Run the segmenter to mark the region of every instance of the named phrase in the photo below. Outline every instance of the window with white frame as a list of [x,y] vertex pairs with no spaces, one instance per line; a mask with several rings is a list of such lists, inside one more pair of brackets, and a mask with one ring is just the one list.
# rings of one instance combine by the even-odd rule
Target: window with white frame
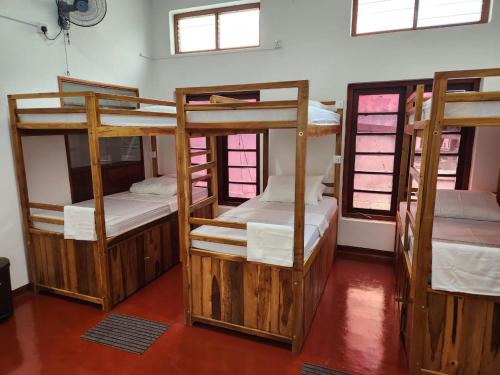
[[260,44],[260,2],[227,6],[221,6],[207,9],[197,10],[188,10],[173,14],[173,26],[175,50],[175,54],[224,50],[253,47],[258,47]]
[[372,34],[381,32],[411,30],[424,28],[471,24],[489,22],[490,0],[353,0],[352,35]]

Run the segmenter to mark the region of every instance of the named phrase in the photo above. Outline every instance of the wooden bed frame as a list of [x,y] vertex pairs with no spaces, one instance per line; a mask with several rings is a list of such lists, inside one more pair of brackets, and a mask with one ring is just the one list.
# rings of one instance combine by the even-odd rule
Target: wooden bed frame
[[[142,111],[139,113],[129,109],[103,108],[99,105],[101,100],[133,103],[131,105],[149,104],[175,106],[175,103],[126,95],[116,95],[83,91],[77,92],[39,93],[8,96],[12,140],[22,215],[30,278],[35,292],[41,289],[62,295],[98,304],[106,311],[129,295],[178,262],[178,215],[174,213],[113,238],[106,237],[104,205],[99,145],[99,138],[108,137],[175,135],[175,127],[107,126],[100,123],[101,114],[175,117],[175,114]],[[83,241],[65,240],[62,234],[34,228],[32,222],[38,222],[63,225],[63,219],[52,219],[31,215],[30,208],[63,211],[63,206],[34,202],[29,200],[21,137],[32,135],[64,135],[74,133],[88,133],[97,240],[93,241]],[[20,120],[19,114],[51,114],[56,113],[86,113],[86,122],[52,123],[27,123]],[[85,105],[75,107],[19,109],[18,100],[63,99],[80,97]],[[123,89],[122,86],[105,85],[111,87]],[[203,209],[199,214],[204,215]]]
[[[405,125],[405,138],[402,165],[402,179],[408,173],[408,183],[400,182],[400,197],[407,196],[407,208],[413,196],[417,198],[417,210],[415,216],[408,208],[403,228],[401,216],[397,215],[396,253],[397,297],[401,304],[401,330],[409,356],[410,374],[498,374],[500,370],[500,297],[496,297],[434,290],[429,283],[432,255],[432,234],[442,128],[448,126],[500,126],[500,110],[499,117],[445,118],[445,103],[463,102],[500,101],[500,92],[446,93],[448,79],[469,78],[480,78],[500,76],[500,69],[439,72],[435,74],[432,98],[431,120],[422,120],[422,105],[424,101],[424,86],[418,86],[416,96],[408,101],[407,112],[415,114],[415,122]],[[415,141],[418,135],[423,138],[422,159],[420,171],[414,167]],[[414,234],[413,258],[410,262],[408,254],[408,232],[410,228]],[[497,190],[497,199],[500,203],[500,181]],[[413,187],[413,181],[418,182],[418,190]],[[400,236],[404,233],[405,241],[401,242]]]
[[[307,124],[309,91],[308,81],[285,82],[176,89],[178,122],[176,141],[177,149],[178,190],[185,193],[178,195],[179,202],[180,240],[183,268],[185,319],[188,325],[199,322],[291,344],[294,352],[300,351],[311,324],[325,285],[333,259],[337,240],[337,212],[332,219],[327,231],[313,251],[309,259],[304,264],[304,223],[305,205],[304,200],[306,169],[307,138],[329,134],[336,134],[336,155],[340,155],[342,126],[316,126]],[[296,129],[294,253],[293,267],[283,267],[247,261],[245,257],[201,250],[192,247],[191,240],[199,240],[247,247],[246,241],[210,236],[201,236],[190,233],[193,226],[204,225],[241,229],[246,229],[246,224],[199,218],[193,211],[202,207],[211,207],[213,217],[218,217],[215,136],[242,133],[264,133],[263,180],[266,184],[269,174],[269,129]],[[190,123],[187,119],[187,111],[282,109],[297,109],[297,121],[232,122],[218,123]],[[260,90],[297,89],[297,100],[270,101],[251,103],[213,96],[210,104],[186,104],[187,95]],[[189,139],[193,136],[208,136],[207,164],[190,166]],[[201,170],[208,170],[206,178],[209,182],[209,197],[194,204],[191,200],[191,188],[192,174]],[[327,184],[335,190],[332,196],[339,197],[340,165],[335,165],[335,183]]]

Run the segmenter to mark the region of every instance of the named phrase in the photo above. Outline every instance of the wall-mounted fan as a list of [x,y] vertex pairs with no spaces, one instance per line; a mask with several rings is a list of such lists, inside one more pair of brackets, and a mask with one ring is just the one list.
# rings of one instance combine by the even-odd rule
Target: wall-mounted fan
[[68,31],[71,23],[82,27],[88,27],[95,26],[103,20],[106,14],[107,8],[106,0],[57,0],[58,14],[58,22],[61,28]]

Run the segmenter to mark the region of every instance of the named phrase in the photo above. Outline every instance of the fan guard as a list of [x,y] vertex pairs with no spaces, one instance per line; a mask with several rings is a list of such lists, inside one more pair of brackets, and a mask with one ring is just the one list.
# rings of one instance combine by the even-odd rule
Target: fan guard
[[59,15],[59,23],[61,27],[65,29],[69,28],[69,22],[78,26],[85,27],[91,27],[96,25],[102,21],[106,15],[107,9],[106,0],[57,0],[57,3]]

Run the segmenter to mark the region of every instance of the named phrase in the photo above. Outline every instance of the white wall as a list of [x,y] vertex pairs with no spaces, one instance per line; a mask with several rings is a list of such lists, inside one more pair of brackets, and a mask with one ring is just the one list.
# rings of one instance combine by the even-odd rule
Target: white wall
[[[264,48],[270,48],[275,39],[283,40],[283,50],[215,54],[192,56],[170,57],[168,14],[170,10],[210,4],[218,1],[202,0],[153,0],[153,56],[161,58],[154,63],[148,87],[152,96],[172,98],[172,92],[176,87],[302,79],[310,79],[310,94],[313,99],[346,99],[347,83],[359,82],[427,78],[432,77],[435,71],[500,66],[500,2],[494,1],[491,24],[392,33],[357,37],[350,37],[351,1],[314,0],[263,0],[261,6],[261,41]],[[391,251],[393,247],[394,224],[388,223],[346,219],[340,221],[339,242],[343,244]],[[271,172],[293,171],[293,136],[279,133],[279,137],[271,135]],[[491,164],[499,164],[498,159],[491,161],[491,154],[499,153],[497,145],[500,141],[500,129],[478,131],[478,153],[473,161],[475,166]],[[334,151],[333,139],[310,140],[309,150],[318,157],[309,173],[321,173],[328,165]],[[479,185],[485,189],[493,189],[496,182],[496,171],[474,168],[472,175],[472,187]],[[168,163],[169,168],[174,168],[174,164]]]
[[[283,41],[283,49],[168,58],[155,61],[138,57],[140,52],[157,57],[168,57],[170,52],[168,16],[169,10],[213,3],[218,0],[108,0],[109,11],[103,23],[91,29],[72,27],[69,51],[70,71],[74,77],[140,87],[142,95],[172,100],[175,87],[185,86],[304,79],[310,80],[312,99],[346,99],[346,84],[354,82],[422,78],[431,77],[436,70],[499,66],[500,60],[500,4],[494,1],[491,24],[385,34],[352,38],[350,34],[351,1],[314,0],[262,0],[262,46],[268,49],[277,38]],[[57,91],[56,76],[65,73],[63,41],[46,42],[29,27],[0,19],[0,165],[0,221],[0,255],[11,258],[14,289],[26,283],[27,279],[16,185],[9,137],[6,102],[6,93]],[[340,244],[392,250],[394,228],[392,224],[343,219],[340,223]],[[66,171],[61,137],[47,140],[36,151],[58,162],[51,165],[52,179],[42,181],[42,172],[30,177],[30,191],[32,195],[56,191],[61,193],[59,197],[43,196],[59,204],[68,200],[68,186],[60,185]],[[498,166],[499,161],[490,156],[498,154],[499,129],[478,131],[471,186],[493,190],[496,179],[482,165]],[[0,14],[48,24],[52,36],[56,28],[54,0],[0,0]],[[271,133],[272,171],[283,173],[293,170],[292,135]],[[334,151],[333,137],[310,141],[310,173],[322,173],[327,168]],[[172,171],[175,167],[172,138],[164,137],[159,146],[172,151],[171,156],[165,156],[160,164],[163,171]],[[38,170],[39,154],[27,154],[31,169]],[[37,142],[35,138],[24,142]]]
[[[65,73],[64,45],[61,38],[54,42],[44,41],[33,28],[0,18],[0,167],[0,223],[0,255],[10,258],[13,288],[16,288],[28,282],[15,175],[10,144],[7,113],[6,95],[15,93],[57,91],[57,76]],[[148,62],[139,57],[139,53],[148,50],[149,1],[119,0],[108,0],[108,14],[102,23],[92,28],[71,27],[71,45],[68,49],[71,76],[78,78],[141,87],[146,80]],[[46,137],[35,137],[24,140],[28,167],[31,198],[45,202],[64,203],[70,201],[65,150],[62,136]],[[0,14],[23,19],[30,22],[46,23],[52,36],[57,30],[55,0],[0,0]]]

